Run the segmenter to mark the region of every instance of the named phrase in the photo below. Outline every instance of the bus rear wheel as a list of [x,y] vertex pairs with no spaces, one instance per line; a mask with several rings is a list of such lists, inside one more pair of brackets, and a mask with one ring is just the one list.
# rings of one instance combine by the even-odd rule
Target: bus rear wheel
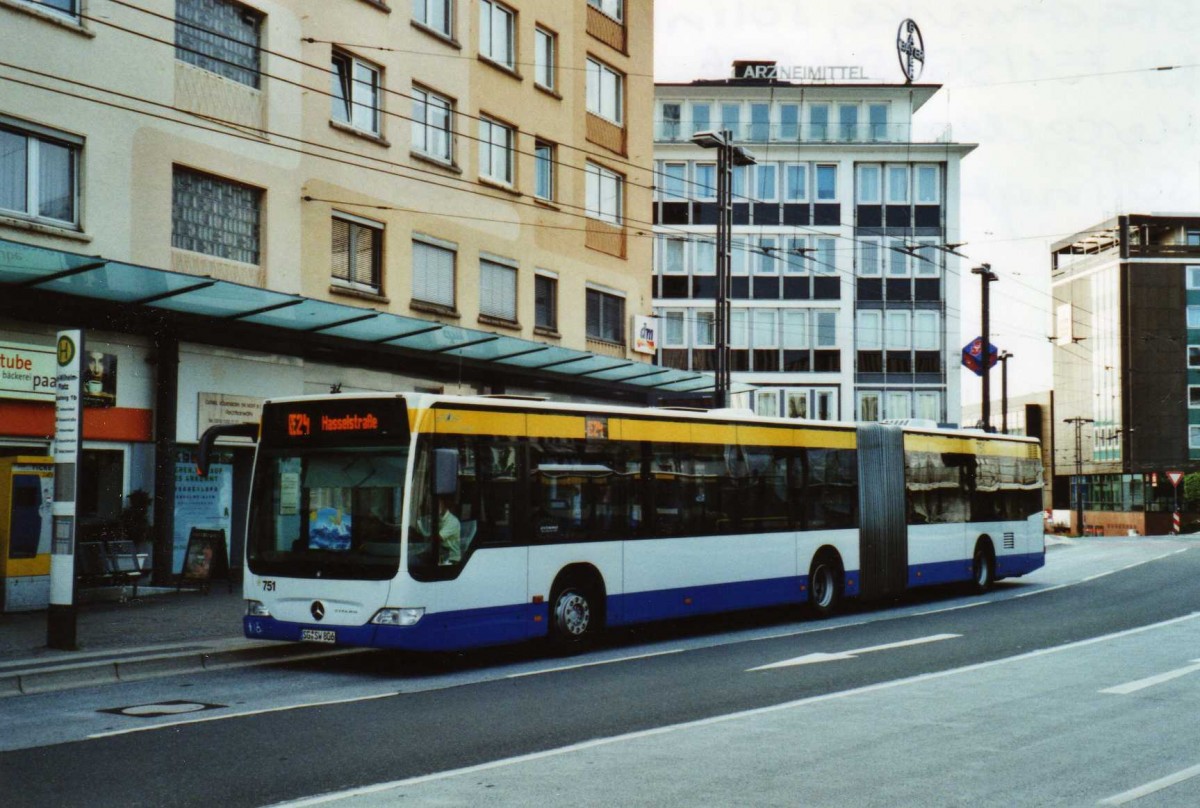
[[995,581],[995,560],[993,551],[990,544],[987,540],[981,539],[976,546],[973,558],[973,574],[971,587],[977,593],[985,593],[991,589]]
[[841,583],[842,569],[835,554],[828,552],[823,552],[814,559],[809,576],[809,604],[818,617],[827,617],[835,612],[841,599]]
[[580,650],[590,641],[598,625],[598,617],[593,597],[588,589],[579,585],[568,583],[557,590],[551,599],[550,632],[550,639],[554,648],[561,652]]

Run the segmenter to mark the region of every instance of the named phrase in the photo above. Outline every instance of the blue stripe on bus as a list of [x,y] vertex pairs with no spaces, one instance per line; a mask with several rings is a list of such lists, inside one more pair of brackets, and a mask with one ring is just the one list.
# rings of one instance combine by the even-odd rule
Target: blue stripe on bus
[[[520,604],[428,614],[412,627],[366,625],[356,626],[331,626],[326,624],[285,622],[270,618],[246,616],[242,619],[246,638],[299,642],[302,629],[334,630],[337,645],[436,651],[512,643],[546,635],[549,623],[549,603]],[[801,602],[807,601],[808,575],[804,575],[609,596],[607,604],[607,625],[622,625],[688,616]],[[909,587],[970,580],[972,573],[970,560],[958,560],[909,567]],[[997,560],[997,577],[1020,576],[1044,565],[1044,553],[999,556]],[[859,570],[845,574],[843,595],[851,598],[860,594]]]

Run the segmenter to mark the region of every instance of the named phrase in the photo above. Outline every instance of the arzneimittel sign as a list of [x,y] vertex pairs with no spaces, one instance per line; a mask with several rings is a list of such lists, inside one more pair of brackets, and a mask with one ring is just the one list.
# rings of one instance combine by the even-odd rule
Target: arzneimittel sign
[[781,65],[766,63],[758,63],[742,64],[734,64],[733,78],[738,79],[751,79],[801,81],[834,81],[861,80],[866,79],[863,66],[825,65]]

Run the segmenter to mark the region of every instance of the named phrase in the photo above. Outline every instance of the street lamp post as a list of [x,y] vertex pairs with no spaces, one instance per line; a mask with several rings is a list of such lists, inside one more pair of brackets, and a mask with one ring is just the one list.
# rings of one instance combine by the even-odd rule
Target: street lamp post
[[733,167],[755,165],[756,159],[741,147],[733,145],[733,131],[726,129],[718,131],[697,131],[690,140],[702,148],[717,150],[717,202],[718,210],[716,244],[715,355],[715,380],[714,403],[717,408],[727,407],[731,381],[731,372],[729,351],[731,279],[731,251]]
[[1085,534],[1084,521],[1084,510],[1082,476],[1082,450],[1081,429],[1084,423],[1093,423],[1095,419],[1077,416],[1064,419],[1064,423],[1074,424],[1075,428],[1075,462],[1076,468],[1075,485],[1078,533],[1081,537]]
[[990,299],[989,288],[991,283],[997,281],[998,277],[991,269],[990,264],[985,263],[980,266],[972,269],[971,273],[980,275],[981,283],[981,330],[982,348],[981,352],[982,372],[982,419],[984,432],[992,432],[990,418],[990,367],[991,363],[990,346],[989,322],[990,312]]
[[1007,381],[1007,362],[1013,355],[1010,351],[1004,350],[999,354],[998,359],[1001,365],[1001,401],[1002,405],[1001,424],[1001,430],[1002,434],[1008,434],[1007,413],[1008,398]]

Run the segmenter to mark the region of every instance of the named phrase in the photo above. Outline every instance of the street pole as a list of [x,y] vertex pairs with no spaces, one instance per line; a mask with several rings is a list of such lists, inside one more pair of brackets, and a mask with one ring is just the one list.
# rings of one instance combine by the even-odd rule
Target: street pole
[[1001,393],[1002,412],[1001,417],[1001,430],[1002,434],[1008,434],[1007,411],[1008,399],[1007,376],[1007,361],[1014,355],[1010,352],[1004,349],[999,355],[998,360],[1001,365],[1001,383],[1002,388]]
[[972,268],[971,273],[980,275],[981,283],[981,328],[982,348],[981,352],[982,370],[982,416],[984,432],[992,432],[990,406],[990,368],[991,364],[990,345],[990,296],[989,289],[991,283],[999,279],[991,270],[990,264],[984,263],[980,267]]
[[716,278],[717,284],[715,322],[716,369],[715,408],[727,407],[730,377],[729,336],[730,332],[729,313],[729,299],[731,288],[732,171],[731,148],[732,131],[725,129],[720,132],[720,144],[717,148],[718,187],[717,258]]
[[1084,423],[1093,423],[1094,419],[1076,416],[1071,418],[1064,419],[1064,423],[1074,424],[1075,428],[1075,463],[1076,467],[1075,484],[1078,531],[1079,536],[1085,536],[1082,468],[1082,451],[1081,428]]

